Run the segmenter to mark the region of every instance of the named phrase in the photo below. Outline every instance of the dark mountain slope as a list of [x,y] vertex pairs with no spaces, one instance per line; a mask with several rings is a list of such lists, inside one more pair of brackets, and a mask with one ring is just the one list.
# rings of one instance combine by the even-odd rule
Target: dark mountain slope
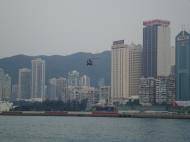
[[[91,77],[91,81],[92,85],[97,85],[99,79],[104,78],[105,80],[105,84],[108,85],[110,84],[111,74],[111,53],[110,51],[106,51],[101,53],[96,54],[88,53],[83,53],[81,52],[74,54],[66,56],[55,55],[51,56],[33,56],[19,55],[11,57],[0,59],[0,68],[2,68],[12,77],[13,83],[16,83],[18,79],[18,69],[21,68],[28,67],[26,68],[31,68],[31,60],[39,57],[45,60],[46,62],[46,82],[49,78],[56,77],[61,77],[59,76],[67,77],[68,72],[74,70],[78,70],[81,74],[81,75],[85,74]],[[94,61],[94,65],[92,66],[86,66],[86,60],[89,58],[95,58]]]

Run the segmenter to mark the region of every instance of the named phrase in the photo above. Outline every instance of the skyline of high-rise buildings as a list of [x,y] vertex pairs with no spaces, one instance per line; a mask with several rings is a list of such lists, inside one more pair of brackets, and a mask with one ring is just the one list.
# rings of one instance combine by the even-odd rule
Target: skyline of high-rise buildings
[[[125,103],[135,96],[143,100],[143,95],[145,96],[144,100],[149,99],[151,104],[158,103],[158,104],[167,103],[169,99],[171,103],[175,99],[174,95],[175,95],[174,87],[176,87],[177,94],[176,96],[176,100],[189,101],[190,97],[187,92],[189,92],[188,84],[190,84],[189,79],[189,71],[188,67],[189,57],[189,33],[182,31],[176,38],[176,47],[171,47],[170,38],[171,35],[170,30],[170,21],[155,19],[157,20],[143,21],[143,46],[132,43],[131,45],[125,44],[124,40],[113,41],[111,60],[111,101],[108,102],[114,102]],[[84,74],[82,76],[77,70],[73,70],[68,73],[67,77],[52,78],[48,81],[46,89],[46,81],[45,60],[39,58],[31,60],[32,66],[31,70],[23,67],[19,70],[18,85],[18,95],[20,99],[41,99],[60,100],[64,101],[70,99],[77,99],[79,100],[84,97],[87,92],[91,90],[92,94],[96,96],[97,89],[92,87],[90,83],[90,77]],[[142,93],[142,89],[151,88],[151,83],[154,79],[154,96],[151,92],[148,97],[148,95]],[[150,86],[148,87],[144,87],[147,81]],[[175,72],[176,74],[176,85],[174,85],[175,79]],[[99,85],[99,88],[106,86],[101,83],[103,85]],[[175,70],[175,64],[174,60],[176,60],[176,73]],[[67,96],[69,92],[71,96]],[[9,76],[6,75],[8,80]]]
[[[112,58],[111,77],[111,81],[112,91],[111,91],[113,102],[117,102],[122,103],[130,100],[130,97],[134,96],[141,97],[142,101],[145,96],[144,101],[151,104],[157,104],[168,103],[168,100],[173,100],[176,92],[172,90],[175,85],[173,85],[173,76],[175,76],[175,70],[174,72],[175,64],[175,54],[174,47],[171,47],[170,21],[155,19],[156,20],[143,21],[143,47],[137,46],[133,44],[129,45],[124,44],[124,40],[116,41],[114,42],[112,48]],[[153,88],[153,93],[151,90],[149,94],[143,94],[143,87],[147,88]],[[146,85],[151,85],[148,87],[143,86],[144,82],[150,82]],[[154,85],[151,87],[152,83],[149,83],[154,81]],[[167,92],[172,92],[173,94],[169,93]]]

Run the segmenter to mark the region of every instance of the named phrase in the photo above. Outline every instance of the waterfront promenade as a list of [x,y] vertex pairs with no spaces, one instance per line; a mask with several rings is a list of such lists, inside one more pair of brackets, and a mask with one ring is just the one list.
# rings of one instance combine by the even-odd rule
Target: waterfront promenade
[[0,112],[0,115],[3,116],[63,116],[84,117],[112,117],[135,118],[149,118],[166,119],[190,119],[190,114],[180,114],[172,112],[72,112],[54,111],[47,111],[49,112],[43,111],[40,112],[36,111],[11,111],[9,112]]

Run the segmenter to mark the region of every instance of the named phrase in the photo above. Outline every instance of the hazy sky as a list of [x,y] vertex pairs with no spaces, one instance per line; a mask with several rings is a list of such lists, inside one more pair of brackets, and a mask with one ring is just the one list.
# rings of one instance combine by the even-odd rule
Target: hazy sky
[[0,58],[17,54],[38,55],[42,54],[49,55],[57,54],[62,55],[66,55],[80,51],[85,52],[91,52],[95,53],[111,49],[112,41],[121,39],[125,39],[127,44],[133,42],[138,44],[142,44],[142,30],[143,26],[142,24],[143,20],[158,19],[171,20],[172,41],[172,45],[174,45],[174,36],[180,31],[183,24],[185,24],[188,32],[190,28],[190,0],[0,0]]

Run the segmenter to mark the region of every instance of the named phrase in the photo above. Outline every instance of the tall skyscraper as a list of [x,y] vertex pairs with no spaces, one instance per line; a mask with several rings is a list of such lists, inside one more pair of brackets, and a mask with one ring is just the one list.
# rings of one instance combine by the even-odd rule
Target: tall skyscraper
[[43,99],[45,96],[45,61],[39,58],[38,59],[32,60],[32,98],[35,99]]
[[158,76],[169,76],[171,68],[171,50],[170,31],[170,23],[169,21],[157,20],[153,20],[151,21],[144,21],[143,24],[144,25],[143,32],[143,61],[144,77],[154,77],[156,78]]
[[26,68],[22,68],[24,69],[19,69],[19,79],[18,83],[19,91],[19,98],[22,99],[30,99],[31,97],[31,70]]
[[130,45],[129,46],[129,75],[128,73],[129,77],[129,96],[138,96],[138,91],[140,78],[142,77],[142,70],[143,72],[142,66],[143,68],[142,63],[142,52],[143,50],[141,45],[138,45],[132,44]]
[[9,101],[11,96],[11,77],[7,74],[5,74],[3,69],[0,68],[0,100],[5,101]]
[[138,45],[138,46],[133,44],[131,45],[126,45],[122,39],[121,41],[117,41],[113,42],[112,51],[112,67],[111,72],[112,76],[111,81],[111,90],[112,88],[111,94],[113,102],[121,102],[125,101],[129,99],[129,97],[138,95],[139,78],[140,80],[142,73],[142,62],[141,64],[142,58],[142,47]]
[[185,31],[181,31],[176,37],[176,100],[179,101],[190,101],[190,35],[189,33]]
[[112,57],[111,74],[111,91],[112,101],[115,102],[120,102],[125,100],[129,97],[128,93],[129,87],[128,89],[128,84],[127,84],[129,80],[128,73],[129,72],[128,67],[128,63],[127,61],[129,56],[127,55],[128,53],[128,46],[124,44],[124,40],[119,40],[121,41],[115,41],[113,42],[112,51]]

